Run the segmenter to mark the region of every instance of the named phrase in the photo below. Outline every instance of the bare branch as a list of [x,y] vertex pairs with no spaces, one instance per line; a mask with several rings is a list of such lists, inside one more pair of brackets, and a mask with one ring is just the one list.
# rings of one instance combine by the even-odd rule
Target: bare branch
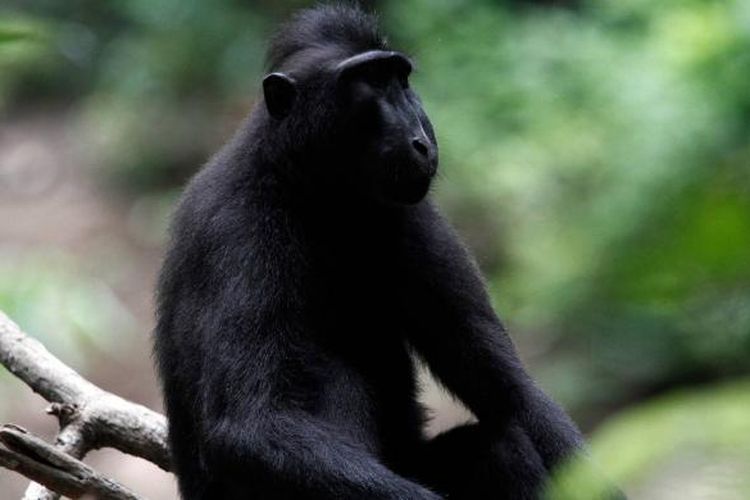
[[[64,426],[58,435],[55,442],[55,448],[64,453],[67,453],[75,458],[82,458],[87,452],[86,444],[83,438],[82,426],[78,423],[74,422]],[[31,482],[24,495],[23,500],[56,500],[60,498],[59,494],[46,488],[42,485],[36,482]],[[46,412],[50,414],[57,415],[61,421],[65,421],[64,417],[58,414],[61,409],[62,405],[53,404]]]
[[50,402],[74,403],[97,396],[101,390],[83,378],[76,372],[49,353],[41,343],[23,333],[5,314],[0,311],[0,361],[9,371],[22,380],[36,392]]
[[0,465],[20,473],[68,497],[77,498],[88,495],[98,498],[116,500],[139,500],[138,496],[116,482],[103,477],[84,463],[60,451],[39,438],[16,426],[5,425],[0,430],[0,440],[7,448],[0,447]]
[[[52,403],[47,412],[57,417],[61,427],[54,446],[43,443],[46,447],[78,464],[88,451],[103,447],[111,447],[132,455],[142,457],[169,472],[171,465],[167,439],[167,423],[164,416],[145,407],[126,400],[97,387],[51,354],[42,344],[23,333],[18,326],[0,311],[0,361],[8,370],[26,383],[33,390]],[[8,447],[3,453],[0,465],[13,469],[37,481],[58,493],[67,494],[61,487],[59,471],[44,461],[30,465],[29,459],[8,443],[21,443],[11,427],[4,427],[0,438]],[[24,495],[24,500],[50,500],[59,496],[33,483]],[[91,470],[91,474],[106,482],[114,483]]]

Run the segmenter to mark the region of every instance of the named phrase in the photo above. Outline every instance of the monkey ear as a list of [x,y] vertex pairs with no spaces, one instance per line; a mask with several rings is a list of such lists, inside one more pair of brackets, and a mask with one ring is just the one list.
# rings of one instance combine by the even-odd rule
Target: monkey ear
[[288,115],[296,98],[297,93],[296,82],[290,77],[283,73],[276,72],[268,75],[263,79],[263,89],[265,102],[270,115],[275,118],[281,119]]

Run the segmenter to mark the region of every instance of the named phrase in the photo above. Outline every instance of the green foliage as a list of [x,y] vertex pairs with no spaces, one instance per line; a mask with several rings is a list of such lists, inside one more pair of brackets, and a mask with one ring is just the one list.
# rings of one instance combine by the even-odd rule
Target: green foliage
[[76,271],[77,265],[70,257],[59,254],[43,253],[22,256],[4,252],[0,268],[0,309],[64,361],[80,369],[85,368],[87,360],[85,349],[108,353],[115,358],[122,343],[135,329],[134,319],[109,287],[103,283],[86,277]]
[[8,95],[13,94],[20,74],[32,68],[42,71],[53,63],[49,58],[49,49],[46,26],[42,23],[18,16],[4,16],[0,10],[0,111],[2,110]]
[[[724,385],[674,393],[623,412],[604,424],[591,439],[591,453],[594,460],[616,484],[625,485],[633,498],[644,498],[645,490],[653,491],[652,498],[687,498],[696,491],[704,491],[708,498],[746,498],[750,493],[750,479],[742,471],[750,470],[750,421],[747,417],[750,406],[750,381],[742,380]],[[588,459],[574,461],[562,468],[550,485],[548,498],[556,500],[576,500],[599,499],[608,486]]]
[[24,26],[19,26],[12,23],[0,23],[0,44],[8,44],[11,42],[26,41],[35,37],[35,32]]
[[80,8],[63,9],[53,4],[41,3],[33,8],[9,10],[9,19],[34,19],[45,26],[47,42],[45,57],[29,61],[0,77],[0,88],[6,87],[5,97],[0,92],[0,103],[47,100],[50,105],[77,99],[83,117],[81,134],[96,146],[101,161],[107,165],[107,178],[112,184],[132,193],[169,188],[183,180],[226,135],[231,126],[223,124],[228,115],[234,115],[233,104],[247,108],[255,92],[248,82],[261,73],[272,8],[248,9],[234,1],[206,2],[190,1],[140,1],[109,3],[80,1]]

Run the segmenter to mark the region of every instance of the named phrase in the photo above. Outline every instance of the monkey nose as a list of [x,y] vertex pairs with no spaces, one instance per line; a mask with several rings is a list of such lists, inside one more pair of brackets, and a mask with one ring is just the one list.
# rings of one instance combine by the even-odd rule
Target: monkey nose
[[414,149],[422,156],[429,159],[430,153],[430,147],[424,139],[417,137],[412,140],[412,145]]

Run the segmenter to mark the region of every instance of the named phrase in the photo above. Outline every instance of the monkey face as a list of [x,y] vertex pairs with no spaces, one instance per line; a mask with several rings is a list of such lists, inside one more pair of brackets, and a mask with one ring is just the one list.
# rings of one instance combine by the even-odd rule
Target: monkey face
[[[283,73],[272,73],[264,79],[264,97],[269,114],[276,120],[299,120],[302,115],[308,123],[316,123],[315,130],[328,130],[319,140],[329,146],[324,148],[332,165],[328,170],[317,170],[322,175],[337,177],[341,184],[366,193],[378,201],[400,204],[415,204],[424,198],[436,173],[438,164],[438,147],[432,126],[417,95],[409,86],[408,78],[412,68],[412,62],[402,53],[382,50],[371,50],[322,67],[308,63],[305,71],[298,71],[296,77]],[[321,124],[316,122],[313,115],[327,107],[320,117],[327,116],[331,123]],[[320,109],[303,106],[304,102],[322,102],[320,93],[324,95],[323,105]],[[316,75],[318,84],[311,84],[311,79],[305,73]]]
[[354,163],[361,169],[360,174],[374,196],[383,201],[402,204],[414,204],[424,198],[437,171],[438,159],[438,149],[432,126],[417,95],[409,86],[408,77],[412,68],[411,62],[401,53],[387,51],[370,51],[345,60],[338,67],[339,90],[347,109],[347,133]]

